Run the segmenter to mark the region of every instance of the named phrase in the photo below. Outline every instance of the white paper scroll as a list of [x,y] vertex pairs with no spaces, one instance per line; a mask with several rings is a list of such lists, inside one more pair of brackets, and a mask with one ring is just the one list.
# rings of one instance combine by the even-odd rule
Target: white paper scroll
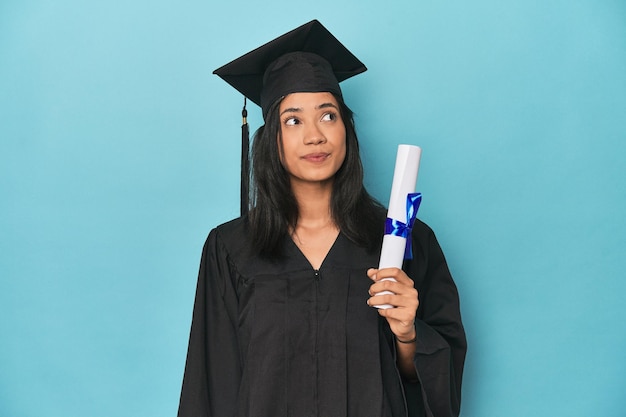
[[[407,194],[415,192],[421,154],[421,148],[413,145],[399,145],[396,160],[387,217],[396,220],[403,222],[407,222]],[[390,235],[384,235],[379,265],[378,269],[394,267],[401,268],[405,254],[406,238],[400,236]],[[378,308],[392,308],[393,306],[386,304],[374,306]],[[376,295],[390,293],[388,292],[383,292]]]

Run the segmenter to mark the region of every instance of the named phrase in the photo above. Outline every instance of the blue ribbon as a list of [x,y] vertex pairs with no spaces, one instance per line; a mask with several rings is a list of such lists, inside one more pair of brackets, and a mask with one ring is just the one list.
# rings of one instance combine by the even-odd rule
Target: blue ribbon
[[405,254],[404,259],[412,259],[412,240],[410,236],[422,198],[422,193],[409,193],[407,196],[407,203],[406,207],[407,213],[407,222],[405,223],[391,218],[387,218],[385,224],[385,235],[392,235],[402,237],[406,239]]

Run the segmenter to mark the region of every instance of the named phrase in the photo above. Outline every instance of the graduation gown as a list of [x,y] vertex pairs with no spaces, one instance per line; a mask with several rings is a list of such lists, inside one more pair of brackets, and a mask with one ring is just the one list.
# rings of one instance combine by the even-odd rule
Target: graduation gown
[[285,237],[283,244],[284,257],[276,261],[258,257],[252,249],[245,219],[239,218],[211,230],[204,247],[199,274],[186,364],[178,413],[178,417],[340,417],[457,416],[459,412],[462,374],[466,344],[459,308],[458,294],[441,250],[431,229],[417,219],[412,231],[414,259],[405,262],[404,269],[415,282],[420,301],[416,319],[417,349],[414,361],[418,377],[416,381],[403,381],[395,365],[395,342],[386,320],[366,304],[371,281],[366,274],[367,269],[378,265],[379,252],[369,252],[353,243],[340,233],[319,269],[315,270],[289,237]]

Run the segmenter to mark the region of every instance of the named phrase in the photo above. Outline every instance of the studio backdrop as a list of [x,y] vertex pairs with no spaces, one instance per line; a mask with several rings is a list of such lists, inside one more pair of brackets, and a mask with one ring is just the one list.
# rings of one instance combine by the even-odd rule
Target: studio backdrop
[[[10,417],[102,417],[173,416],[177,411],[202,244],[211,228],[238,215],[240,131],[243,98],[211,71],[261,44],[312,19],[318,19],[365,63],[369,71],[343,84],[345,100],[355,113],[369,192],[387,205],[397,144],[420,145],[422,153],[417,189],[424,195],[418,216],[435,230],[459,289],[469,346],[463,386],[462,417],[588,416],[623,417],[626,382],[626,273],[626,3],[620,0],[536,1],[319,1],[312,3],[186,0],[77,1],[5,0],[0,5],[0,415]],[[251,131],[261,126],[260,109],[248,105]]]

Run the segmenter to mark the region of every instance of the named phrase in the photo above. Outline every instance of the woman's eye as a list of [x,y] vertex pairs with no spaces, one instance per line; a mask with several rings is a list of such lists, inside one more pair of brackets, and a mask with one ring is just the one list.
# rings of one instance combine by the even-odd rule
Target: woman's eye
[[335,113],[329,112],[330,113],[325,113],[322,117],[322,121],[333,121],[337,119],[337,115]]
[[290,126],[296,125],[299,124],[299,120],[297,118],[293,117],[289,117],[284,120],[284,124]]

